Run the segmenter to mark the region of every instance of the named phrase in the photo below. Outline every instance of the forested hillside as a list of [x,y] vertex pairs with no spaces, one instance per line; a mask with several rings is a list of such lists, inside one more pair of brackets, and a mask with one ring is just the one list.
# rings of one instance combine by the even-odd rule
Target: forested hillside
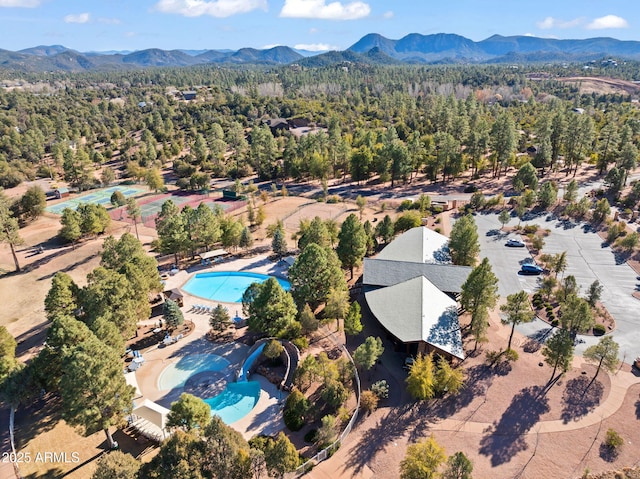
[[[626,144],[638,144],[640,129],[637,106],[629,92],[581,94],[580,85],[581,64],[572,67],[520,68],[490,66],[456,67],[371,66],[353,62],[321,68],[281,67],[275,69],[194,67],[103,73],[28,75],[3,72],[0,94],[0,186],[7,188],[36,177],[60,177],[81,190],[115,178],[143,179],[149,169],[171,166],[178,179],[178,187],[198,189],[211,177],[239,177],[254,173],[262,179],[293,180],[340,178],[350,181],[408,182],[418,174],[435,181],[450,181],[469,169],[476,175],[499,175],[530,160],[543,173],[551,168],[575,169],[582,161],[596,161],[603,173],[617,161]],[[615,66],[597,64],[590,71],[589,75],[635,79],[639,64]],[[285,118],[280,127],[268,126],[266,120]],[[195,98],[187,100],[184,91],[195,91]],[[561,81],[571,75],[572,82]]]

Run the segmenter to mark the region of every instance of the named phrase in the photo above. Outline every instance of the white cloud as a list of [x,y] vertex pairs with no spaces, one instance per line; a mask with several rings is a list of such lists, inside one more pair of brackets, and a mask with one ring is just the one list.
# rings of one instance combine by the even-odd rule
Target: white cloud
[[0,7],[13,7],[28,8],[32,8],[36,7],[40,4],[40,0],[0,0]]
[[383,14],[383,16],[384,18],[389,19],[394,17],[394,12],[392,11],[388,11]]
[[64,18],[64,22],[67,23],[76,23],[81,24],[88,23],[90,20],[90,14],[85,12],[86,13],[74,14],[70,14],[65,16]]
[[522,36],[530,37],[534,37],[535,35],[529,32],[526,33]]
[[595,19],[585,27],[590,30],[609,29],[617,29],[628,28],[629,26],[628,22],[625,19],[615,15],[608,15]]
[[543,20],[536,23],[537,27],[544,30],[551,29],[562,29],[576,27],[585,22],[583,17],[579,17],[572,20],[566,21],[549,16]]
[[325,0],[286,0],[280,14],[281,17],[297,18],[309,18],[331,20],[353,20],[366,17],[370,14],[371,10],[370,6],[366,3],[359,1],[344,4],[338,1],[327,4]]
[[313,44],[297,44],[293,47],[298,50],[303,50],[315,52],[322,51],[339,50],[340,47],[324,43],[315,43]]
[[310,34],[315,34],[319,32],[319,29],[317,28],[310,28],[309,31]]
[[267,10],[267,0],[212,0],[208,1],[202,0],[161,0],[155,5],[154,9],[163,13],[178,14],[189,17],[196,17],[204,15],[221,18],[249,12],[258,9]]
[[268,44],[261,47],[261,50],[266,50],[274,48],[280,46],[282,46],[282,44]]

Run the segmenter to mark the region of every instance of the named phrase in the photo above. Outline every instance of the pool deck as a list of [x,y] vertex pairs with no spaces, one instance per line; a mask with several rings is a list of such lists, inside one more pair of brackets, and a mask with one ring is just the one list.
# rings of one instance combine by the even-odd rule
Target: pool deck
[[[193,322],[196,328],[190,335],[173,344],[166,346],[155,346],[143,352],[145,362],[136,372],[136,380],[144,398],[158,403],[167,408],[179,398],[184,388],[178,388],[168,391],[159,391],[158,380],[161,373],[169,364],[178,362],[183,356],[195,354],[215,354],[227,360],[231,365],[224,371],[229,382],[235,381],[235,373],[241,366],[249,350],[248,346],[238,342],[214,343],[206,340],[206,334],[209,330],[208,314],[193,312],[193,305],[198,304],[214,306],[219,303],[191,295],[185,292],[183,311],[185,319]],[[248,439],[258,434],[275,434],[285,428],[282,416],[282,410],[287,393],[281,392],[263,376],[253,374],[250,379],[261,383],[261,393],[257,403],[250,413],[231,426]],[[166,289],[181,287],[196,273],[218,271],[248,271],[286,277],[286,267],[267,260],[267,255],[261,255],[250,258],[230,260],[204,268],[195,268],[189,271],[181,270],[166,280]],[[220,303],[227,307],[231,316],[242,315],[242,305],[238,303]],[[148,320],[140,323],[147,326],[153,325],[154,321]]]

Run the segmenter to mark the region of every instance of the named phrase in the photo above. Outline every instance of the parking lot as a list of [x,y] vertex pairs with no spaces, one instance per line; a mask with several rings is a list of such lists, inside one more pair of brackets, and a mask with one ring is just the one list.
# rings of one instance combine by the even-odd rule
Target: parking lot
[[[604,287],[601,300],[616,321],[617,328],[613,333],[614,338],[620,345],[620,357],[630,364],[640,353],[640,302],[631,295],[640,286],[636,274],[626,263],[617,261],[613,251],[608,247],[603,246],[603,241],[588,225],[562,222],[545,215],[523,222],[523,224],[537,224],[552,232],[546,237],[543,252],[553,254],[567,251],[568,265],[564,275],[574,275],[583,295],[588,287],[597,278]],[[537,287],[540,276],[531,276],[519,274],[521,263],[531,258],[526,248],[512,248],[505,246],[507,239],[519,237],[513,234],[508,235],[500,230],[501,225],[496,214],[477,214],[474,218],[478,227],[481,257],[488,257],[499,280],[499,292],[502,298],[521,290],[533,292]],[[519,331],[530,336],[549,326],[537,320],[533,323],[520,326]],[[577,349],[579,353],[589,345],[594,344],[598,341],[590,336],[583,336]],[[507,226],[514,226],[519,221],[516,217]]]

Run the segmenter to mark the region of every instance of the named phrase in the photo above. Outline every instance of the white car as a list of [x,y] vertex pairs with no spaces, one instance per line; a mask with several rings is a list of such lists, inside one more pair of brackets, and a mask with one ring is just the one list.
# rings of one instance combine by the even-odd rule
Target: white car
[[523,241],[516,239],[508,239],[506,243],[506,246],[511,247],[525,247],[525,243]]

